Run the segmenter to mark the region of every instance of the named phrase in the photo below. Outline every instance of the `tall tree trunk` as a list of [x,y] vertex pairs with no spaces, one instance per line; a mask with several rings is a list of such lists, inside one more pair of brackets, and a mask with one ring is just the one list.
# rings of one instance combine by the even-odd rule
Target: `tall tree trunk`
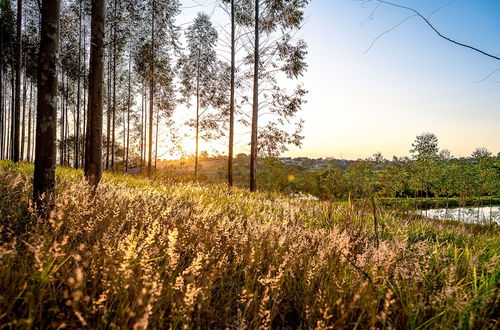
[[158,145],[159,127],[159,117],[160,119],[159,113],[157,113],[156,118],[156,126],[155,143],[155,155],[154,166],[155,170],[157,169],[158,151]]
[[[87,94],[85,88],[88,76],[87,77],[86,62],[86,29],[85,18],[83,21],[83,79],[82,83],[83,91],[83,115],[82,136],[80,145],[84,144],[86,140],[87,115]],[[84,165],[85,157],[85,146],[82,149],[82,166]]]
[[59,156],[59,160],[60,166],[64,166],[64,127],[65,127],[64,123],[65,117],[64,119],[64,74],[65,73],[61,72],[61,81],[63,93],[62,92],[63,95],[60,95],[61,107],[60,129],[60,133],[59,152],[60,152]]
[[154,35],[155,10],[155,1],[153,0],[152,5],[152,13],[151,36],[151,56],[150,63],[151,69],[150,67],[151,73],[150,82],[149,119],[149,135],[148,156],[148,175],[150,175],[152,170],[152,153],[153,131],[153,116],[154,94]]
[[26,105],[26,88],[27,90],[26,83],[26,76],[24,76],[23,83],[23,90],[22,109],[21,132],[20,153],[20,160],[24,160],[25,136],[25,125]]
[[257,148],[258,113],[259,103],[258,99],[259,93],[258,87],[259,77],[258,78],[259,71],[259,1],[255,0],[255,26],[254,57],[254,70],[253,93],[252,125],[251,132],[251,143],[250,166],[250,191],[256,191],[256,170]]
[[112,94],[113,99],[112,100],[113,103],[112,108],[112,136],[111,157],[111,170],[114,171],[115,157],[115,145],[116,141],[115,139],[116,117],[116,17],[117,17],[116,13],[116,9],[117,0],[114,0],[113,35],[113,56],[112,58],[113,62],[112,71],[113,69],[112,84]]
[[[9,148],[9,157],[12,161],[14,156],[14,154],[13,156],[14,150],[13,145],[15,130],[15,126],[14,128],[15,122],[14,120],[15,116],[15,94],[16,96],[15,89],[15,73],[14,68],[13,70],[14,64],[11,68],[11,83],[10,81],[11,86],[10,91],[11,89],[10,119],[9,117],[10,122],[9,129],[10,129],[9,134],[9,138],[8,142]],[[14,56],[11,58],[14,59]]]
[[107,171],[109,169],[110,157],[110,148],[111,142],[110,144],[111,128],[111,52],[108,48],[107,75],[107,119],[106,142],[106,165],[105,167]]
[[[33,124],[32,125],[32,146],[31,150],[32,154],[31,158],[34,163],[35,156],[36,140],[36,127],[37,113],[36,109],[37,105],[36,102],[37,100],[35,95],[32,102],[33,111],[32,120]],[[35,83],[34,88],[35,86],[35,93],[37,93],[37,86]]]
[[144,89],[144,85],[141,91],[141,140],[141,145],[140,149],[141,155],[141,165],[142,167],[145,163],[144,150],[145,133],[144,129],[145,127],[145,109],[144,102],[145,104]]
[[116,116],[116,71],[115,54],[113,54],[113,74],[112,81],[113,79],[112,92],[113,96],[112,103],[113,101],[112,110],[112,122],[111,135],[112,133],[111,142],[111,168],[112,172],[114,170],[115,158],[115,138]]
[[234,0],[231,0],[231,60],[230,95],[230,116],[229,139],[228,162],[228,185],[233,187],[233,156],[234,134],[234,109],[235,87],[235,15]]
[[199,61],[199,57],[198,55],[197,71],[197,75],[196,96],[196,129],[195,144],[196,148],[195,155],[195,180],[199,179],[198,178],[198,163],[199,141],[199,114],[200,102],[199,98],[200,72]]
[[27,145],[27,161],[30,162],[31,160],[31,142],[32,122],[32,96],[33,84],[34,83],[30,82],[30,88],[28,106],[28,124]]
[[37,106],[36,135],[35,165],[34,168],[34,192],[33,196],[35,204],[41,212],[40,214],[47,216],[47,211],[51,210],[54,204],[55,192],[56,141],[57,113],[57,64],[59,56],[58,52],[59,36],[60,29],[59,24],[60,3],[59,0],[43,0],[41,11],[41,36],[39,56],[38,71]]
[[63,93],[64,91],[64,101],[65,107],[64,105],[65,118],[64,139],[64,162],[65,166],[70,166],[69,155],[69,141],[68,143],[69,132],[68,105],[69,85],[68,80],[68,76],[66,76],[66,80],[64,86]]
[[129,148],[130,126],[130,118],[131,96],[131,54],[129,54],[128,73],[128,89],[127,110],[127,119],[126,140],[126,150],[125,169],[125,173],[129,172],[128,171],[129,163]]
[[76,107],[76,113],[75,146],[74,159],[74,166],[77,170],[80,165],[79,159],[80,149],[80,92],[81,70],[81,54],[82,24],[81,20],[82,6],[82,0],[79,0],[79,30],[78,53],[78,58],[77,81]]
[[[3,61],[0,61],[0,159],[3,159],[5,156],[4,150],[5,151],[4,139],[5,125],[4,101],[3,78]],[[3,54],[3,33],[0,33],[0,54]],[[0,24],[0,31],[3,31],[3,20]]]
[[105,0],[92,0],[91,18],[92,16],[91,31],[90,70],[89,75],[88,108],[88,116],[87,125],[85,161],[85,175],[90,184],[96,189],[102,176],[102,126],[103,104],[103,71],[104,67],[103,62],[104,38],[105,24]]
[[19,141],[20,137],[20,120],[21,78],[22,44],[21,28],[22,24],[22,0],[17,0],[17,19],[16,48],[15,71],[16,72],[15,79],[15,104],[12,130],[13,134],[12,149],[12,160],[17,163],[20,159],[20,145]]
[[[1,62],[0,63],[0,159],[4,159],[4,124],[5,120],[4,115],[3,94],[3,72]],[[0,53],[2,50],[0,46],[0,48]]]

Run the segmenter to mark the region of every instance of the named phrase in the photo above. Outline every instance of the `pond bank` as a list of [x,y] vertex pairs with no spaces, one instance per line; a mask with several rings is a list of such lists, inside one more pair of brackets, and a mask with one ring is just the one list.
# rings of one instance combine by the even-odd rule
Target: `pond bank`
[[408,207],[420,209],[448,208],[459,207],[477,207],[479,205],[484,207],[495,206],[500,206],[500,196],[487,196],[479,199],[463,198],[465,199],[453,198],[381,198],[377,200],[381,205],[389,207]]

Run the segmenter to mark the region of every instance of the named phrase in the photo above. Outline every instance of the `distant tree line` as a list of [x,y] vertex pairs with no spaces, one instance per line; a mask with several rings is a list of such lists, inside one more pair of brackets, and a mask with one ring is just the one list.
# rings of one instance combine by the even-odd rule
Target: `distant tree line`
[[262,189],[295,193],[301,192],[325,199],[341,200],[378,197],[401,198],[457,198],[463,200],[477,200],[485,196],[500,196],[500,153],[495,156],[484,147],[476,148],[470,156],[458,158],[452,156],[448,150],[438,148],[438,139],[434,134],[426,133],[418,136],[412,146],[411,157],[395,157],[391,160],[387,160],[379,152],[366,159],[352,161],[347,168],[341,168],[336,160],[331,160],[328,166],[318,168],[296,165],[288,165],[276,158],[268,158],[261,161],[260,180]]

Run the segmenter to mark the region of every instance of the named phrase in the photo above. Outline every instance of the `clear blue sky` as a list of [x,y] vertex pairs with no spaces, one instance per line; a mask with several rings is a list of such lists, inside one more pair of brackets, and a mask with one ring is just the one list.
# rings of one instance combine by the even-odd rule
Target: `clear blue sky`
[[[307,10],[307,22],[298,36],[306,40],[309,46],[308,71],[302,80],[309,93],[301,117],[305,119],[304,142],[302,149],[292,148],[286,155],[291,156],[365,158],[380,150],[386,158],[407,155],[415,136],[423,132],[433,132],[438,136],[441,148],[447,148],[456,156],[469,155],[475,147],[483,146],[495,153],[500,152],[500,71],[481,83],[476,82],[500,67],[500,62],[460,47],[440,38],[421,20],[415,17],[378,39],[369,52],[363,54],[376,37],[410,15],[408,11],[384,5],[380,6],[371,20],[367,20],[376,4],[352,0],[312,0]],[[434,14],[430,21],[445,35],[497,55],[500,55],[500,1],[484,0],[457,0]],[[198,1],[182,0],[183,7],[190,7],[200,2],[203,6],[185,9],[179,19],[179,23],[187,23],[200,11],[212,12],[214,6],[211,0]],[[415,8],[426,16],[450,1],[410,0],[393,0],[397,3]],[[242,141],[241,151],[246,151],[246,140]],[[224,15],[215,15],[213,19],[225,19]]]
[[[469,155],[476,146],[484,146],[496,153],[500,150],[500,72],[483,82],[474,83],[500,67],[500,62],[452,44],[440,38],[420,19],[414,17],[379,39],[367,53],[363,54],[377,36],[412,14],[404,10],[384,5],[379,7],[372,20],[366,21],[375,6],[374,2],[363,7],[361,2],[352,0],[313,0],[307,10],[309,18],[301,36],[309,43],[309,69],[303,82],[310,91],[303,115],[306,122],[304,148],[291,150],[290,155],[327,156],[350,158],[366,157],[379,150],[387,157],[394,155],[406,155],[415,136],[422,132],[433,132],[439,137],[441,148],[448,148],[454,155]],[[498,55],[500,51],[500,1],[482,0],[458,0],[434,14],[430,20],[443,34]],[[399,4],[408,5],[428,15],[447,1],[394,1]]]

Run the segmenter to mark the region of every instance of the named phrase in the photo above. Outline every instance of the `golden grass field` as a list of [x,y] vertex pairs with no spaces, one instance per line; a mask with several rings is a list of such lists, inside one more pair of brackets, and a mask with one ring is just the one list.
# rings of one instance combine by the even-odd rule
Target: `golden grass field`
[[107,173],[96,194],[91,194],[80,171],[64,168],[57,168],[57,203],[49,222],[43,222],[32,215],[31,203],[33,166],[25,163],[17,165],[1,160],[0,168],[0,328],[118,328],[122,329],[163,328],[384,328],[415,329],[500,328],[500,228],[496,225],[478,225],[431,220],[392,210],[377,209],[379,240],[378,247],[371,205],[303,200],[273,193],[253,193],[220,185],[180,183],[161,178],[151,179]]

